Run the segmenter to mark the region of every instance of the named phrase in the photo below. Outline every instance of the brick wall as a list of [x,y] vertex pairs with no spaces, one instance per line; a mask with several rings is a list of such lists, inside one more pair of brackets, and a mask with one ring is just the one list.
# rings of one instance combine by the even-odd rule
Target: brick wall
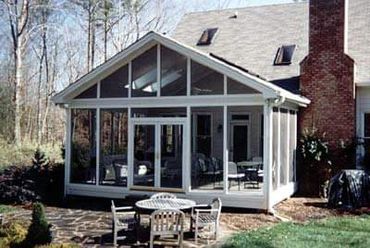
[[302,95],[310,99],[311,103],[307,109],[302,109],[299,122],[301,132],[303,128],[314,126],[321,132],[325,132],[327,139],[332,147],[336,146],[339,140],[351,141],[355,135],[354,65],[354,61],[350,57],[345,54],[345,0],[310,0],[309,54],[301,63],[301,70],[300,85]]

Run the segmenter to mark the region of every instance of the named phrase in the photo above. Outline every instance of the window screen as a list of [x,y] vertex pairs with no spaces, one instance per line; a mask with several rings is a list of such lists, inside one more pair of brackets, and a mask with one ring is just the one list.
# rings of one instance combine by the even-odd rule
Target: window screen
[[113,97],[111,98],[120,97],[127,97],[128,95],[128,66],[126,65],[112,73],[112,74],[102,80],[101,81],[101,90],[100,97],[103,98],[108,98]]

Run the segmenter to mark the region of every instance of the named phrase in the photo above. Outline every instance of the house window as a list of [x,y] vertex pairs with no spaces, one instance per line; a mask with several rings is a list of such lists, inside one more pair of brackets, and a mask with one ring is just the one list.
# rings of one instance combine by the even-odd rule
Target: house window
[[88,99],[97,98],[97,86],[96,84],[92,86],[91,87],[84,91],[75,98],[77,99]]
[[277,51],[277,53],[274,61],[274,65],[290,65],[292,60],[293,55],[296,47],[296,45],[282,45]]
[[158,88],[157,77],[157,46],[155,46],[136,58],[132,62],[132,96],[135,97],[156,96]]
[[370,113],[365,113],[364,116],[364,135],[363,139],[364,143],[364,164],[367,168],[368,166],[368,161],[370,161]]
[[128,136],[128,120],[127,109],[102,109],[100,117],[100,171],[100,178],[99,183],[102,185],[112,185],[127,186],[128,168],[127,158]]
[[74,183],[95,184],[96,172],[96,109],[73,109],[71,112],[71,147],[70,182]]
[[102,80],[101,79],[101,84],[100,97],[103,98],[128,97],[128,67],[129,66],[125,65],[111,74],[107,77]]
[[209,28],[204,30],[200,38],[197,43],[198,46],[206,45],[210,45],[213,42],[218,30],[218,28]]
[[176,52],[165,47],[161,46],[161,96],[184,96],[187,92],[186,88],[187,84],[187,58],[184,56]]
[[191,95],[218,95],[223,94],[224,90],[224,78],[223,74],[217,72],[211,69],[196,62],[191,61]]

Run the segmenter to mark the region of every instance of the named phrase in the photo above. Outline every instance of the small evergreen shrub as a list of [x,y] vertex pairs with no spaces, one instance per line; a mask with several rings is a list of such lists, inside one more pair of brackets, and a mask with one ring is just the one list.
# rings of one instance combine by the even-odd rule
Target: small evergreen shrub
[[38,245],[43,245],[48,244],[50,243],[52,239],[50,227],[51,227],[48,223],[46,219],[43,205],[40,203],[34,203],[33,208],[31,225],[29,226],[27,235],[25,240],[25,244],[29,245],[31,247]]

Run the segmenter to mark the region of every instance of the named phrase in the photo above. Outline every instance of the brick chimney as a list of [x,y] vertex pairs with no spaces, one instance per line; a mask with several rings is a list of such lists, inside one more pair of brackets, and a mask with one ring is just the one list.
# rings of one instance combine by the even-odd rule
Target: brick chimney
[[354,61],[346,54],[347,48],[347,0],[309,0],[309,51],[308,55],[301,63],[301,71],[300,82],[301,94],[311,100],[311,104],[306,109],[302,109],[299,122],[301,131],[302,129],[314,126],[322,133],[326,132],[326,138],[332,148],[336,147],[340,140],[351,141],[355,136],[355,108],[354,67]]

